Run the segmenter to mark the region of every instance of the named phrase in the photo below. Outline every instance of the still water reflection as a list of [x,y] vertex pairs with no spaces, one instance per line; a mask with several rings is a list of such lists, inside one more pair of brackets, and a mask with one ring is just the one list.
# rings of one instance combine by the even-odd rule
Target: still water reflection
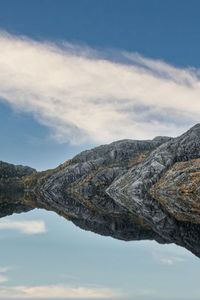
[[[82,299],[143,299],[147,300],[160,299],[197,299],[200,292],[198,288],[198,280],[200,273],[198,258],[183,248],[173,245],[162,245],[153,241],[125,242],[120,240],[150,240],[154,239],[163,242],[147,228],[146,230],[136,227],[134,219],[129,215],[123,215],[119,217],[108,215],[97,215],[91,210],[87,211],[76,203],[72,201],[59,204],[52,199],[37,198],[33,193],[19,194],[1,194],[0,210],[1,214],[0,226],[1,232],[1,250],[0,277],[1,281],[0,290],[0,299],[10,298],[27,299],[33,298],[38,299]],[[80,230],[75,224],[86,230]],[[98,235],[91,232],[99,233]]]

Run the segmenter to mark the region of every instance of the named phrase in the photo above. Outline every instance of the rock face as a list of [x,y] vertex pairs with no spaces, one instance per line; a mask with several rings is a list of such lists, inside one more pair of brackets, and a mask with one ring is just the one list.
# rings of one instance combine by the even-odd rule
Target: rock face
[[158,137],[153,140],[142,141],[124,140],[116,142],[85,151],[76,156],[70,161],[67,162],[55,169],[39,173],[34,173],[25,180],[26,189],[34,189],[36,196],[34,200],[30,193],[26,201],[34,207],[38,207],[53,210],[65,217],[71,220],[77,225],[84,229],[94,231],[100,234],[112,236],[119,239],[127,240],[154,239],[160,242],[166,241],[156,233],[141,219],[137,216],[129,213],[128,209],[124,208],[107,195],[106,189],[115,179],[123,174],[134,165],[139,163],[146,158],[151,151],[163,143],[171,139],[167,137]]
[[36,172],[30,171],[30,175],[22,176],[12,182],[13,186],[17,185],[26,192],[20,198],[21,203],[29,208],[41,208],[52,210],[70,220],[80,227],[101,234],[124,240],[153,239],[161,243],[175,243],[185,247],[200,257],[200,132],[200,124],[198,124],[178,138],[160,137],[144,141],[124,140],[101,146],[81,153],[55,169],[42,172]]
[[34,208],[27,205],[23,202],[24,192],[23,177],[27,176],[31,174],[36,171],[36,170],[27,166],[15,165],[0,161],[0,218],[15,213],[19,213],[28,211]]
[[22,182],[23,177],[27,176],[31,174],[36,171],[36,170],[27,166],[17,165],[15,165],[0,161],[0,190],[1,194],[5,192],[6,191],[14,193],[15,192],[19,192],[19,191],[23,192],[24,189],[23,184],[23,180]]
[[160,179],[150,190],[151,194],[155,197],[170,214],[180,221],[194,222],[195,223],[200,224],[200,165],[200,159],[195,159],[187,161],[175,163]]
[[[107,190],[107,194],[119,204],[125,207],[128,207],[130,212],[140,216],[152,229],[164,238],[184,246],[199,256],[200,254],[200,245],[194,250],[194,244],[196,245],[196,239],[199,240],[200,228],[198,224],[193,224],[193,219],[191,218],[187,223],[182,219],[176,219],[173,204],[171,206],[172,210],[166,210],[167,205],[163,206],[163,201],[158,201],[165,196],[164,195],[159,188],[161,196],[157,197],[156,188],[156,184],[164,173],[177,162],[189,161],[200,157],[200,125],[198,124],[179,137],[169,141],[163,144],[149,154],[149,156],[142,162],[138,165],[133,167],[125,174],[114,181]],[[198,218],[200,221],[200,215],[196,215],[196,223]],[[185,170],[185,175],[187,178],[187,170]],[[186,210],[190,210],[189,206]],[[177,173],[173,175],[176,177]],[[154,186],[154,189],[150,189]],[[196,174],[198,177],[198,172]]]
[[0,179],[2,179],[17,178],[15,177],[21,178],[24,176],[26,176],[31,174],[34,172],[36,172],[36,170],[27,166],[17,165],[15,165],[1,161],[0,162]]

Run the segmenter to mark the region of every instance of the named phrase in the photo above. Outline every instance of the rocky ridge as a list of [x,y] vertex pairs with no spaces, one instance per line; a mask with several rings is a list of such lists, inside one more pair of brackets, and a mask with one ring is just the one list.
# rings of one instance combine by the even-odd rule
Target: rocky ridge
[[33,208],[37,207],[52,210],[70,220],[83,229],[89,230],[123,240],[153,239],[161,243],[175,243],[185,247],[200,257],[200,145],[200,124],[199,123],[178,138],[160,137],[145,141],[123,140],[84,151],[55,169],[42,172],[34,172],[29,175],[20,178],[19,182],[25,192],[21,199],[23,204]]

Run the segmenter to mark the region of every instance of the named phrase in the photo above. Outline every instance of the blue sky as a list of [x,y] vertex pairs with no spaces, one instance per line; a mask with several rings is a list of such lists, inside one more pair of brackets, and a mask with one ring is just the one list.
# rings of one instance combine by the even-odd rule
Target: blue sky
[[0,99],[1,117],[1,134],[4,146],[1,150],[1,160],[31,165],[39,170],[53,167],[82,150],[100,144],[123,138],[131,138],[136,139],[151,138],[157,135],[178,135],[198,121],[200,108],[198,103],[199,91],[199,53],[200,49],[199,34],[200,22],[198,14],[199,1],[152,1],[84,0],[10,1],[1,0],[0,21],[2,58],[1,65]]
[[[1,140],[0,159],[17,164],[26,164],[40,170],[54,167],[70,158],[82,150],[123,138],[142,139],[152,138],[157,135],[179,135],[200,120],[200,88],[199,71],[200,35],[199,1],[171,0],[166,1],[154,0],[28,0],[0,0],[0,128]],[[26,214],[5,218],[4,225],[0,223],[2,244],[1,248],[0,279],[0,297],[13,298],[18,289],[20,300],[25,290],[37,300],[42,292],[48,299],[47,291],[55,294],[57,299],[63,295],[78,295],[82,287],[81,294],[115,298],[121,294],[122,299],[174,299],[190,300],[199,298],[200,292],[198,288],[199,268],[199,261],[187,251],[172,245],[164,246],[148,242],[135,242],[125,243],[82,231],[53,213],[41,211],[34,211]],[[32,223],[23,223],[40,220],[37,234],[31,233]]]

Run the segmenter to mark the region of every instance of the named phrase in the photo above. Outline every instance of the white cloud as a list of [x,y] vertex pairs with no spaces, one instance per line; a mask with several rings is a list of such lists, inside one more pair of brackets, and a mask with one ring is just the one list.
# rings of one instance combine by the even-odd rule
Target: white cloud
[[121,293],[111,289],[105,288],[74,287],[70,286],[60,285],[49,285],[45,286],[18,286],[4,287],[0,287],[0,299],[11,299],[15,298],[26,299],[38,299],[36,298],[43,299],[49,299],[53,298],[60,299],[68,299],[68,298],[72,299],[76,298],[77,299],[92,299],[117,298],[123,296]]
[[11,229],[18,230],[22,233],[27,234],[34,234],[45,233],[47,230],[44,221],[40,220],[32,221],[18,221],[6,220],[2,219],[4,220],[0,220],[0,230],[3,229]]
[[37,42],[24,37],[16,37],[0,31],[0,97],[17,110],[30,113],[42,124],[51,128],[52,135],[60,142],[82,143],[90,141],[98,143],[107,142],[124,138],[149,138],[159,135],[176,135],[181,133],[200,119],[200,89],[199,70],[189,69],[179,69],[161,61],[152,60],[133,53],[118,53],[121,62],[126,60],[126,64],[105,59],[106,53],[97,53],[93,49],[77,47],[69,44],[56,45],[48,42]]

